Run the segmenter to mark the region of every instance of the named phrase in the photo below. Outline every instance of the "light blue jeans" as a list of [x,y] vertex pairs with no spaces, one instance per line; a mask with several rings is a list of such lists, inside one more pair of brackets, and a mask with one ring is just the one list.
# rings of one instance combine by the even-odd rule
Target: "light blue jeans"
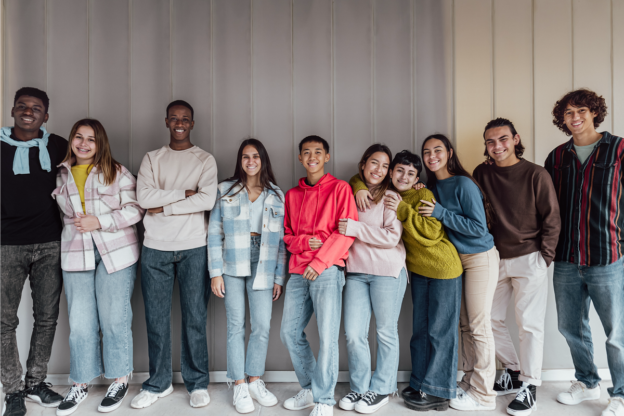
[[[338,341],[340,326],[342,303],[342,293],[345,282],[344,271],[336,266],[332,266],[319,275],[316,280],[310,281],[297,274],[292,274],[287,284],[281,329],[281,340],[289,351],[295,372],[302,388],[312,390],[315,403],[323,403],[331,406],[335,405],[334,392],[339,370],[338,354],[339,355]],[[306,338],[305,329],[314,312],[316,316],[320,345],[317,361]]]
[[[72,272],[63,271],[64,287],[68,305],[70,332],[69,340],[70,352],[70,379],[77,384],[87,383],[103,374],[108,380],[126,376],[133,371],[133,355],[132,316],[131,298],[136,277],[137,263],[111,274],[107,272],[98,250],[95,246],[95,270]],[[102,349],[100,343],[100,329],[102,333]]]
[[[370,275],[371,274],[348,273],[346,278],[344,314],[351,390],[363,395],[369,390],[382,395],[387,395],[397,391],[397,374],[399,362],[399,351],[398,320],[404,295],[406,290],[407,278],[406,270],[402,269],[399,277]],[[376,325],[376,332],[378,344],[376,369],[371,378],[371,357],[368,336],[372,311],[375,315]]]
[[[272,309],[272,289],[264,290],[253,290],[253,284],[259,259],[261,236],[251,236],[251,276],[237,276],[223,275],[225,287],[225,302],[227,321],[227,377],[232,380],[239,380],[245,378],[245,373],[252,377],[264,375],[266,358],[268,348]],[[251,332],[247,349],[247,355],[245,360],[245,290],[249,301],[251,328]]]
[[596,387],[601,380],[593,358],[593,345],[589,319],[590,302],[594,304],[607,337],[606,346],[607,360],[614,387],[607,389],[611,397],[624,397],[624,256],[612,264],[605,266],[581,266],[566,262],[555,262],[553,279],[557,310],[559,330],[566,340],[570,349],[575,369],[575,378],[590,388]]

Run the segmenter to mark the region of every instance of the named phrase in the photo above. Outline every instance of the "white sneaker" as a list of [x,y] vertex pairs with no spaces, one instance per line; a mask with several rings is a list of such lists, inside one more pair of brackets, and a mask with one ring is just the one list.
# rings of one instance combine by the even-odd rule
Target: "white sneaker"
[[166,390],[160,393],[155,393],[145,390],[141,390],[139,394],[133,398],[131,403],[131,407],[138,409],[145,408],[150,406],[154,403],[160,398],[165,397],[171,394],[174,390],[171,384]]
[[596,400],[600,398],[601,393],[599,385],[592,389],[587,388],[587,387],[583,382],[577,381],[573,381],[571,387],[567,392],[559,393],[557,397],[557,401],[563,404],[570,405],[576,405],[586,400]]
[[267,390],[265,383],[260,379],[256,380],[256,381],[249,383],[249,393],[252,399],[255,399],[260,405],[268,407],[276,405],[278,402],[278,400],[274,394]]
[[233,404],[239,413],[249,413],[255,410],[254,404],[252,398],[249,393],[248,383],[243,383],[234,386]]
[[611,397],[608,405],[606,409],[602,412],[601,416],[624,416],[624,399],[617,397]]
[[456,399],[451,399],[449,404],[453,409],[465,411],[482,411],[495,410],[496,406],[496,403],[485,405],[482,404],[473,399],[472,397],[464,392],[464,393],[460,395],[458,394]]
[[315,405],[311,389],[303,389],[296,395],[288,399],[284,403],[284,407],[289,410],[301,410]]
[[333,416],[333,406],[321,403],[316,403],[315,407],[314,408],[310,414],[310,416]]
[[198,389],[190,392],[190,407],[197,408],[207,406],[210,402],[210,397],[207,389]]

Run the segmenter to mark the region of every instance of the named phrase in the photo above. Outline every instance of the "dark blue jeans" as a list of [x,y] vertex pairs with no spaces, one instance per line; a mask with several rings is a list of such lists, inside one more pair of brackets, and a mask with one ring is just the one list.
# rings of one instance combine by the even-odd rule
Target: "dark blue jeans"
[[452,399],[456,397],[456,387],[458,355],[458,329],[460,313],[462,286],[461,276],[453,279],[434,279],[412,273],[411,288],[413,303],[413,333],[410,343],[412,366],[412,371],[410,379],[410,386],[427,394],[441,398]]
[[555,262],[553,283],[556,301],[559,330],[566,340],[570,349],[575,369],[575,378],[590,388],[596,387],[600,380],[593,356],[593,345],[589,319],[590,302],[593,302],[607,337],[606,346],[608,364],[614,387],[608,389],[609,395],[624,398],[624,257],[607,266],[582,266],[565,262]]
[[152,392],[164,392],[172,383],[171,335],[171,310],[174,279],[178,279],[180,290],[180,300],[182,316],[181,349],[181,372],[186,387],[189,392],[200,389],[206,389],[209,383],[209,364],[206,331],[207,305],[210,295],[207,271],[207,252],[205,246],[193,249],[178,251],[160,251],[143,246],[141,262],[142,280],[142,291],[144,299],[148,338],[149,370],[150,378],[143,383],[142,388]]

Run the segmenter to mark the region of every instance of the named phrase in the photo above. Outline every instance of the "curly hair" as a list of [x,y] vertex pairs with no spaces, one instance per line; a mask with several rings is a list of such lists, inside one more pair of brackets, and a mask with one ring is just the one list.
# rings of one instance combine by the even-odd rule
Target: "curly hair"
[[607,107],[605,99],[589,89],[582,88],[568,93],[563,97],[557,101],[552,112],[553,118],[553,124],[568,135],[572,134],[570,130],[567,127],[564,120],[564,114],[568,104],[578,108],[583,107],[588,107],[591,112],[595,113],[594,126],[596,128],[603,122],[607,114]]

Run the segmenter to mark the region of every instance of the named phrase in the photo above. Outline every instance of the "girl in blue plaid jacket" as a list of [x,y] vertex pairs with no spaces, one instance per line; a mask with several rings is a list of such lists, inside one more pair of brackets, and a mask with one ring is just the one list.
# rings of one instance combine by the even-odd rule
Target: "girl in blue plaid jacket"
[[[261,142],[255,139],[244,140],[239,149],[234,176],[219,184],[216,204],[212,210],[208,230],[208,263],[212,290],[215,295],[225,299],[227,322],[227,378],[235,381],[233,402],[237,412],[246,413],[254,411],[253,398],[262,406],[272,406],[278,403],[277,397],[268,391],[260,378],[264,373],[269,337],[272,303],[281,297],[285,272],[286,252],[284,242],[284,195],[276,185],[268,154]],[[248,295],[251,320],[251,333],[245,358],[245,291]],[[245,378],[245,374],[249,375],[249,384]]]

